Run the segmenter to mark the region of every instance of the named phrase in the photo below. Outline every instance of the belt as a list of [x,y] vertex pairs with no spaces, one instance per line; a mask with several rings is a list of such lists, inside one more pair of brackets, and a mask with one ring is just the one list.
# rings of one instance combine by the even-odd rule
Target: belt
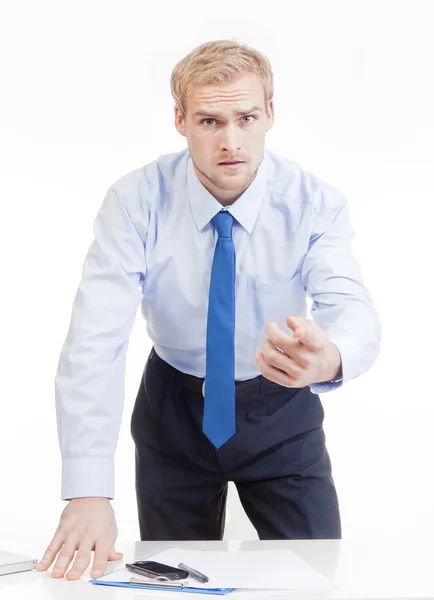
[[[203,396],[205,395],[205,379],[184,373],[171,365],[158,356],[154,348],[152,348],[148,361],[154,370],[166,379],[176,382],[181,386],[194,392],[199,393]],[[252,394],[264,392],[268,390],[275,390],[284,387],[267,379],[260,375],[254,378],[242,381],[235,381],[235,386],[236,394]]]

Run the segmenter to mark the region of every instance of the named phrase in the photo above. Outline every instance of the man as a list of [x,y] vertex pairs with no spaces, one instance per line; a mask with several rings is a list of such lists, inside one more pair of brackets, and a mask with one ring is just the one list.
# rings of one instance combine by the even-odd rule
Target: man
[[[322,426],[324,413],[318,393],[329,391],[368,370],[379,352],[380,323],[350,248],[352,233],[344,195],[292,162],[264,149],[265,136],[274,121],[273,78],[270,63],[259,52],[238,43],[224,40],[200,45],[174,67],[171,82],[175,105],[175,127],[189,142],[186,151],[167,155],[121,178],[109,189],[95,222],[95,239],[87,255],[56,377],[56,392],[59,438],[63,461],[62,497],[69,502],[38,569],[45,570],[56,560],[52,576],[62,577],[72,562],[67,578],[78,579],[89,564],[94,549],[93,578],[103,572],[107,561],[122,558],[115,550],[117,528],[110,501],[113,497],[113,458],[121,419],[125,356],[133,320],[140,302],[152,344],[130,423],[136,447],[136,484],[141,540],[219,539],[223,535],[227,481],[235,481],[243,507],[261,538],[340,538],[341,532],[338,503]],[[306,318],[306,295],[311,296],[313,321]]]

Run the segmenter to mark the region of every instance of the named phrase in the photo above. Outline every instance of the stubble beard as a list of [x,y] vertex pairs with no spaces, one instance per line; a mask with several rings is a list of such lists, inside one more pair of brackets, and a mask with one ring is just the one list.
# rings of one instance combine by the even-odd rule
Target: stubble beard
[[[218,189],[225,191],[235,191],[247,188],[253,180],[256,174],[256,170],[254,173],[247,171],[241,179],[235,172],[224,177],[214,174],[208,174],[196,167],[203,176]],[[223,166],[218,168],[224,168]]]

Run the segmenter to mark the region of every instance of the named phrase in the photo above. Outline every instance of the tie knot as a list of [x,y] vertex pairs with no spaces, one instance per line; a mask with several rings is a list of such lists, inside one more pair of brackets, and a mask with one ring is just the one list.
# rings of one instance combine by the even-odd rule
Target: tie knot
[[232,238],[233,216],[227,211],[221,211],[216,214],[212,221],[217,232],[219,237]]

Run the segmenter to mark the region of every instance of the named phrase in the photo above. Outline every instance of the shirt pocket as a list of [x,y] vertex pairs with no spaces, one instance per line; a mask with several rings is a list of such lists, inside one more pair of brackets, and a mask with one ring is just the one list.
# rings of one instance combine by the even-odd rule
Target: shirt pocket
[[292,333],[286,323],[286,316],[306,316],[306,291],[301,277],[301,273],[297,272],[289,281],[265,283],[254,277],[248,276],[247,283],[248,287],[247,310],[248,329],[251,336],[257,340],[261,340],[266,338],[265,325],[271,321],[275,321],[283,330]]

